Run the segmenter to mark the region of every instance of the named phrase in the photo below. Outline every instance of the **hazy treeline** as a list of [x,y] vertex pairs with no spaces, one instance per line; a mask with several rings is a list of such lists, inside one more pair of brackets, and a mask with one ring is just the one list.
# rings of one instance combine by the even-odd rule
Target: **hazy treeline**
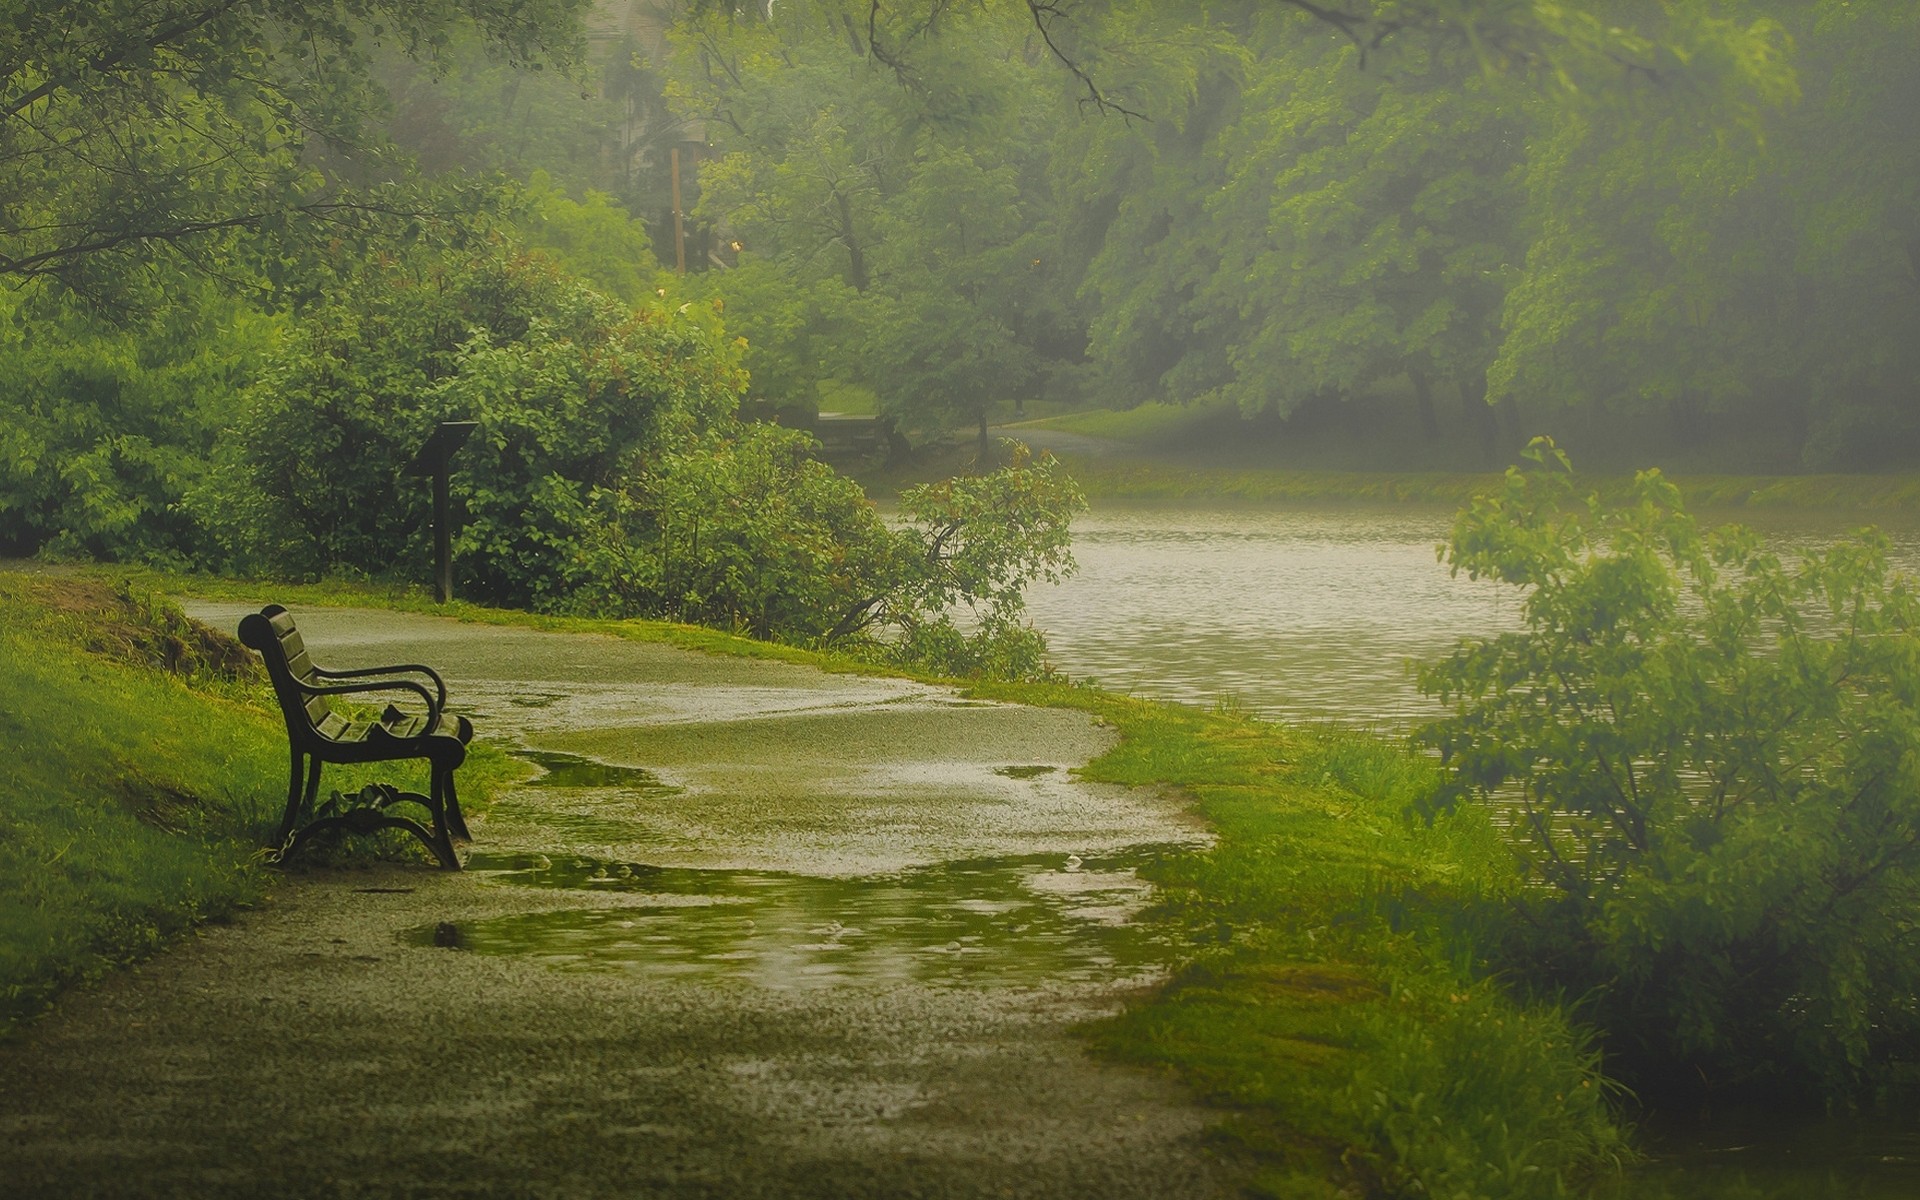
[[1909,461],[1920,442],[1920,124],[1920,10],[1898,0],[1729,0],[1680,6],[1578,5],[1604,40],[1548,58],[1460,25],[1398,31],[1377,45],[1291,7],[1245,0],[1201,7],[1111,0],[1047,25],[1020,5],[888,5],[870,25],[867,5],[804,0],[754,11],[705,4],[675,27],[667,92],[713,146],[696,210],[742,244],[737,268],[706,280],[750,345],[746,362],[762,392],[801,399],[822,376],[872,387],[886,406],[929,422],[1001,412],[1013,397],[1070,398],[1097,405],[1230,400],[1248,415],[1264,411],[1478,445],[1502,457],[1541,430],[1590,453],[1715,442],[1747,469],[1871,468]]

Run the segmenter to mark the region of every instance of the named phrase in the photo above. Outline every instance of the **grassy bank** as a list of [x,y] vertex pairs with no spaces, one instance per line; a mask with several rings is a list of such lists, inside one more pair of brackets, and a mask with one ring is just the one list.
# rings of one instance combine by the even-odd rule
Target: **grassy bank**
[[1462,810],[1431,824],[1408,817],[1408,805],[1432,785],[1429,762],[1362,733],[1295,730],[1233,714],[1116,697],[1083,689],[987,686],[984,695],[1086,708],[1117,728],[1123,742],[1086,771],[1091,778],[1137,786],[1175,786],[1191,798],[1219,835],[1212,851],[1169,861],[1156,879],[1170,913],[1204,949],[1162,992],[1093,1031],[1101,1046],[1122,1059],[1171,1069],[1200,1094],[1232,1112],[1224,1132],[1259,1163],[1259,1190],[1275,1197],[1419,1196],[1544,1198],[1571,1195],[1630,1155],[1595,1054],[1559,1008],[1519,1006],[1484,971],[1475,941],[1518,885],[1513,859],[1482,812]]
[[[1498,482],[1498,471],[1316,469],[1329,461],[1359,455],[1315,453],[1315,444],[1293,442],[1272,423],[1244,422],[1228,409],[1150,404],[1126,411],[1091,410],[1006,426],[1001,433],[1053,447],[1090,500],[1150,503],[1209,503],[1277,506],[1326,503],[1399,504],[1457,507]],[[1685,462],[1636,463],[1660,466],[1680,484],[1687,506],[1696,510],[1807,510],[1910,511],[1920,504],[1920,476],[1847,474],[1778,475],[1706,473]],[[930,457],[914,470],[873,479],[883,493],[961,466],[951,455]],[[1593,476],[1604,494],[1624,494],[1631,477],[1630,473]],[[1416,446],[1400,458],[1419,462]]]
[[[99,573],[40,577],[0,572],[0,1034],[41,1010],[63,989],[151,952],[173,935],[256,901],[272,882],[257,853],[278,820],[288,781],[285,730],[248,650],[187,620],[170,605],[137,588],[117,587]],[[499,782],[523,769],[496,747],[480,746],[462,772],[462,794],[479,811]],[[391,840],[354,848],[352,854],[413,853],[409,843]],[[353,773],[329,773],[329,786],[357,787]]]
[[[1092,457],[1066,450],[1057,455],[1090,500],[1154,503],[1207,503],[1278,505],[1328,503],[1401,504],[1455,508],[1499,485],[1498,473],[1356,472],[1207,467],[1108,457]],[[1863,475],[1762,476],[1758,475],[1700,475],[1675,478],[1689,509],[1706,513],[1734,510],[1840,510],[1870,512],[1911,512],[1920,506],[1920,477]],[[1604,498],[1627,495],[1631,477],[1616,476],[1592,481]]]

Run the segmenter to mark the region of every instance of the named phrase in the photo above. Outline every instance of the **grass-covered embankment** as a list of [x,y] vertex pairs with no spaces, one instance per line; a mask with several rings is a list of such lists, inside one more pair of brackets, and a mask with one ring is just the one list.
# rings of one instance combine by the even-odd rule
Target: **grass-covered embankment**
[[1363,733],[1295,730],[1233,714],[1122,698],[1081,689],[991,686],[980,690],[1002,698],[1085,707],[1117,727],[1123,742],[1085,771],[1092,778],[1138,786],[1173,785],[1188,793],[1219,836],[1212,851],[1170,860],[1157,878],[1171,912],[1205,949],[1161,992],[1095,1031],[1100,1045],[1123,1059],[1171,1068],[1200,1094],[1234,1111],[1226,1131],[1258,1160],[1262,1191],[1275,1196],[1551,1197],[1578,1193],[1583,1181],[1631,1153],[1608,1101],[1598,1056],[1559,1008],[1518,1005],[1486,972],[1475,944],[1519,884],[1513,856],[1482,812],[1462,809],[1428,824],[1408,810],[1432,785],[1430,762]]
[[[1315,442],[1290,440],[1276,425],[1245,422],[1221,406],[1148,404],[1127,411],[1091,410],[1035,420],[1006,428],[1003,433],[1047,445],[1049,433],[1070,435],[1055,450],[1087,497],[1094,501],[1271,505],[1330,504],[1402,504],[1456,508],[1498,486],[1501,471],[1408,469],[1419,457],[1411,451],[1395,469],[1323,469],[1330,456],[1314,452]],[[1787,510],[1911,511],[1920,504],[1920,474],[1736,474],[1699,469],[1698,462],[1634,462],[1634,466],[1660,465],[1680,487],[1687,506],[1698,511]],[[1631,470],[1593,479],[1603,497],[1623,496],[1631,489]]]
[[[249,650],[185,619],[173,606],[143,591],[110,584],[104,575],[44,576],[0,573],[0,1033],[42,1009],[60,990],[152,951],[173,935],[255,901],[270,883],[257,852],[277,821],[287,785],[286,734]],[[519,768],[496,747],[480,746],[461,773],[463,799],[482,809],[492,787]],[[328,776],[329,786],[355,787],[351,772]],[[398,850],[412,843],[395,840],[381,844]]]
[[265,713],[236,700],[233,665],[168,629],[134,599],[96,583],[0,576],[0,900],[0,1031],[38,1010],[61,988],[152,950],[170,935],[257,898],[264,880],[249,858],[271,818],[272,797],[285,795],[285,736]]

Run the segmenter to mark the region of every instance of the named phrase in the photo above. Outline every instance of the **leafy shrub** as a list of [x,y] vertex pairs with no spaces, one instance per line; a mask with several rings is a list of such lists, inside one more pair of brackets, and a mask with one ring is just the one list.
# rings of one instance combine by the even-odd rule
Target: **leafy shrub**
[[[602,572],[594,557],[599,527],[618,506],[614,492],[647,456],[678,445],[734,408],[743,380],[712,325],[685,311],[626,308],[574,280],[545,258],[495,246],[468,255],[391,260],[362,269],[305,321],[292,345],[269,369],[241,428],[237,458],[257,496],[257,510],[236,528],[243,557],[305,577],[343,571],[382,575],[404,562],[420,577],[429,569],[429,488],[399,473],[437,422],[473,420],[480,425],[457,461],[453,487],[462,514],[455,552],[463,595],[525,608],[558,606]],[[224,493],[245,503],[247,487]]]
[[1445,554],[1454,571],[1524,587],[1524,631],[1462,642],[1452,655],[1421,670],[1421,688],[1454,706],[1453,715],[1423,732],[1452,770],[1444,801],[1470,796],[1510,814],[1534,884],[1522,901],[1519,966],[1539,984],[1588,997],[1613,1051],[1643,1084],[1808,1085],[1840,1098],[1894,1077],[1920,1049],[1920,728],[1920,612],[1910,579],[1888,572],[1885,539],[1871,532],[1787,564],[1737,526],[1702,534],[1665,478],[1646,471],[1620,507],[1577,495],[1565,455],[1544,440],[1529,451],[1539,469],[1509,471],[1501,492],[1475,501],[1457,519]]
[[[276,334],[276,321],[183,284],[163,310],[118,327],[56,298],[0,297],[0,555],[45,554],[179,565],[204,548],[205,536],[182,502],[200,480],[218,429],[230,420],[240,393]],[[210,326],[223,330],[219,339],[203,336]]]
[[856,484],[810,458],[808,435],[770,425],[723,425],[710,437],[654,459],[624,499],[627,546],[604,595],[625,611],[655,612],[789,640],[865,649],[893,661],[955,675],[1028,678],[1046,674],[1044,638],[1024,622],[1024,588],[1036,580],[1056,581],[1072,568],[1069,522],[1085,501],[1049,455],[1036,460],[1020,448],[1006,469],[913,488],[901,497],[905,526],[890,527]]
[[810,457],[812,439],[804,433],[771,425],[727,424],[710,437],[671,450],[652,461],[631,487],[627,505],[632,568],[624,573],[616,607],[742,630],[758,637],[803,641],[835,640],[852,632],[858,621],[842,626],[847,616],[890,590],[901,574],[904,546],[855,482]]

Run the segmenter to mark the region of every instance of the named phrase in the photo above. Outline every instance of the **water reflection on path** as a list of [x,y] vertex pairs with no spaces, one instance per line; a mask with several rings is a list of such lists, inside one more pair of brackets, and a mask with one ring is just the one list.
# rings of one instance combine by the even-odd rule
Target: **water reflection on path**
[[[1453,516],[1448,510],[1398,507],[1277,511],[1101,506],[1075,524],[1074,545],[1081,572],[1057,587],[1034,588],[1028,597],[1034,624],[1048,633],[1055,662],[1070,675],[1116,689],[1206,705],[1229,701],[1266,716],[1404,729],[1437,713],[1412,685],[1409,662],[1438,655],[1462,636],[1496,632],[1515,625],[1520,609],[1513,589],[1451,577],[1436,555]],[[1764,531],[1784,549],[1829,543],[1862,524],[1879,523],[1893,537],[1896,563],[1920,569],[1920,526],[1900,514],[1756,513],[1705,516],[1710,525],[1736,519]]]
[[579,892],[582,906],[416,929],[411,941],[477,953],[526,955],[560,968],[623,971],[649,976],[792,989],[900,983],[949,987],[1001,987],[1101,984],[1159,975],[1179,953],[1162,928],[1134,921],[1152,893],[1135,871],[1169,848],[1137,847],[1120,854],[1089,859],[1052,855],[944,863],[880,877],[847,879],[772,872],[663,868],[573,856],[474,854],[468,868],[495,882]]

